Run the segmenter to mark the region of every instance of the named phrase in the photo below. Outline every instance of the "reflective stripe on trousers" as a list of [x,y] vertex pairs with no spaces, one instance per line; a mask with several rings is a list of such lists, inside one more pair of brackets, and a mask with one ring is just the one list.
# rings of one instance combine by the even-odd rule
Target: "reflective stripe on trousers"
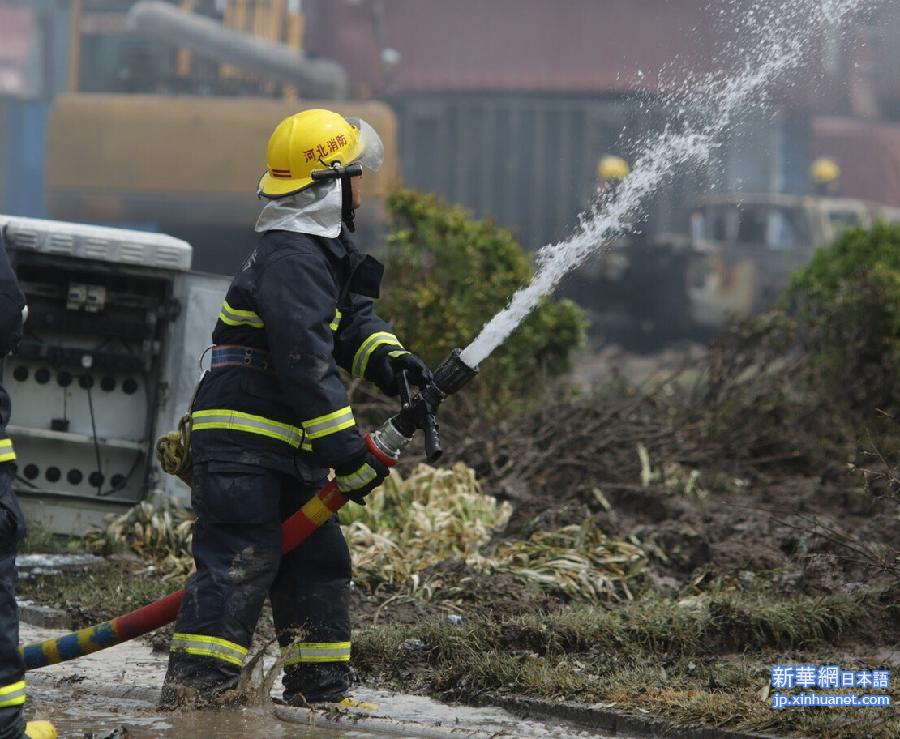
[[286,657],[283,665],[307,664],[333,662],[346,662],[350,660],[351,642],[347,642],[305,643],[296,643],[282,649],[282,655]]
[[238,644],[216,637],[194,634],[174,633],[170,648],[170,652],[183,652],[191,655],[212,657],[241,667],[248,652],[248,649]]
[[24,704],[26,700],[26,682],[23,680],[6,686],[0,687],[0,708],[16,706]]
[[300,428],[269,419],[264,417],[228,409],[209,409],[192,412],[192,433],[204,430],[224,430],[241,431],[263,436],[284,442],[294,448],[300,448],[304,451],[312,451],[311,442],[304,438],[304,430]]
[[0,438],[0,463],[5,462],[16,460],[16,455],[13,446],[12,438]]

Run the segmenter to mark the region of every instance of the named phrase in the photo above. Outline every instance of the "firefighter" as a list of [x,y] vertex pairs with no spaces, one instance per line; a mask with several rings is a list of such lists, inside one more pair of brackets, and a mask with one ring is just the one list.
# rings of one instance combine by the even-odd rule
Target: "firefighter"
[[293,704],[342,701],[350,686],[349,552],[335,515],[282,560],[280,524],[326,483],[330,467],[343,494],[360,504],[390,473],[368,447],[356,422],[337,368],[376,383],[388,396],[398,394],[401,371],[417,386],[431,379],[427,365],[407,350],[373,309],[384,269],[378,261],[357,251],[349,236],[360,201],[359,178],[363,166],[375,172],[384,160],[381,139],[366,122],[317,108],[292,115],[279,124],[269,140],[267,170],[258,182],[258,196],[269,200],[257,220],[258,245],[230,285],[213,331],[210,368],[200,383],[191,409],[192,506],[198,517],[192,540],[197,572],[190,578],[176,624],[162,699],[163,707],[240,701],[239,676],[267,593],[284,659],[284,700]]
[[609,197],[613,195],[630,172],[629,164],[621,157],[609,155],[604,155],[599,160],[597,166],[597,181],[596,194],[599,198],[605,195]]
[[839,196],[840,186],[841,169],[835,160],[826,157],[822,157],[815,160],[810,166],[809,171],[809,175],[814,194],[823,197],[835,197]]
[[[24,736],[49,739],[56,736],[55,730],[47,721],[29,722],[26,727],[22,711],[26,700],[26,686],[24,678],[24,666],[19,649],[18,611],[15,599],[16,570],[15,561],[17,545],[25,537],[26,527],[19,505],[12,491],[15,454],[12,442],[5,430],[10,418],[11,405],[8,393],[0,386],[0,739],[18,739]],[[19,286],[0,237],[0,357],[4,357],[15,349],[22,335],[23,325],[27,312],[24,296]]]

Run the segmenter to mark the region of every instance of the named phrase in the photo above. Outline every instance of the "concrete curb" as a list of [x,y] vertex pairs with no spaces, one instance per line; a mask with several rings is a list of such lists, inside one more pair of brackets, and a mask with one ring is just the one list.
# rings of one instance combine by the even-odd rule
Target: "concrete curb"
[[60,629],[69,630],[71,621],[66,611],[53,607],[39,604],[29,600],[17,600],[20,621],[39,628]]
[[144,686],[136,686],[109,684],[99,685],[91,680],[73,681],[69,678],[55,675],[43,674],[36,670],[27,672],[27,682],[36,686],[55,687],[66,685],[73,693],[79,690],[89,694],[93,694],[112,699],[125,699],[143,702],[155,707],[159,701],[161,689]]
[[277,718],[291,724],[330,729],[339,729],[343,731],[366,731],[390,736],[407,737],[418,739],[447,739],[451,737],[467,737],[471,739],[489,739],[493,735],[488,733],[457,728],[443,728],[414,721],[396,720],[391,718],[335,709],[326,711],[317,711],[305,708],[274,706],[274,712]]
[[489,703],[501,707],[522,718],[538,720],[556,719],[565,721],[590,730],[597,730],[625,737],[629,736],[642,739],[650,738],[681,739],[779,739],[773,735],[729,731],[712,727],[686,727],[674,725],[662,719],[638,716],[591,705],[551,701],[529,698],[491,695]]

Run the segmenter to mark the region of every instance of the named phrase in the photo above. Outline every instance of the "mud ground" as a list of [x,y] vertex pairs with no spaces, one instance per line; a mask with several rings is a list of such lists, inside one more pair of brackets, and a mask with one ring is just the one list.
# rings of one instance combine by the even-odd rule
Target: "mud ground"
[[[521,459],[506,459],[502,436],[514,425],[520,435],[538,434],[554,408],[462,440],[462,458],[478,470],[486,489],[515,506],[513,520],[491,545],[591,519],[608,537],[640,545],[647,559],[629,599],[585,605],[550,587],[503,572],[487,575],[458,560],[448,560],[422,571],[417,583],[353,590],[354,658],[366,689],[423,694],[470,705],[506,704],[524,699],[597,708],[645,721],[645,735],[724,736],[728,730],[781,736],[900,737],[898,709],[802,709],[774,712],[769,708],[769,669],[776,664],[837,664],[856,669],[900,669],[900,568],[897,557],[900,523],[897,503],[868,486],[857,457],[819,460],[809,447],[812,431],[798,427],[796,450],[790,444],[769,459],[737,449],[718,454],[715,439],[693,441],[698,429],[686,428],[675,446],[656,443],[654,412],[666,413],[665,405],[650,405],[650,418],[628,426],[626,442],[603,446],[600,461],[587,454],[538,475],[520,473]],[[73,628],[100,621],[181,587],[178,578],[163,582],[152,564],[126,555],[81,575],[35,576],[20,583],[22,596],[64,608]],[[697,359],[698,349],[689,345],[656,358],[621,356],[612,350],[582,367],[582,385],[615,371],[640,385]],[[257,633],[257,648],[273,637],[270,614],[264,613]],[[163,629],[140,648],[166,650],[169,634]],[[600,410],[612,439],[624,417]]]
[[[77,660],[29,672],[29,717],[49,719],[57,726],[61,737],[134,737],[306,737],[435,736],[486,737],[493,736],[552,737],[604,736],[598,733],[584,731],[559,719],[548,721],[520,719],[505,710],[453,706],[421,697],[360,686],[353,692],[358,699],[371,703],[376,707],[342,713],[326,710],[312,711],[277,706],[280,690],[277,680],[269,700],[258,706],[201,711],[159,712],[155,707],[166,666],[166,656],[145,643],[131,642]],[[22,623],[21,638],[26,642],[38,641],[63,634],[63,630],[43,629]],[[274,669],[276,655],[268,652],[263,661],[265,671]]]

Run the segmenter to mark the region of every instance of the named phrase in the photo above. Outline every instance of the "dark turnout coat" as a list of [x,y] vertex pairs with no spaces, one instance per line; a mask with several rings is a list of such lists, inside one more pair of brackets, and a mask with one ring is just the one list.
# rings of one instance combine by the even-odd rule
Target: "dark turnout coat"
[[212,371],[201,382],[192,409],[194,461],[233,461],[270,468],[319,480],[323,470],[362,453],[364,443],[338,372],[339,366],[358,377],[370,377],[369,372],[389,352],[403,349],[388,324],[375,314],[372,301],[378,294],[383,268],[375,259],[359,254],[345,233],[333,239],[282,231],[264,233],[255,252],[234,279],[228,291],[212,336],[217,349]]

